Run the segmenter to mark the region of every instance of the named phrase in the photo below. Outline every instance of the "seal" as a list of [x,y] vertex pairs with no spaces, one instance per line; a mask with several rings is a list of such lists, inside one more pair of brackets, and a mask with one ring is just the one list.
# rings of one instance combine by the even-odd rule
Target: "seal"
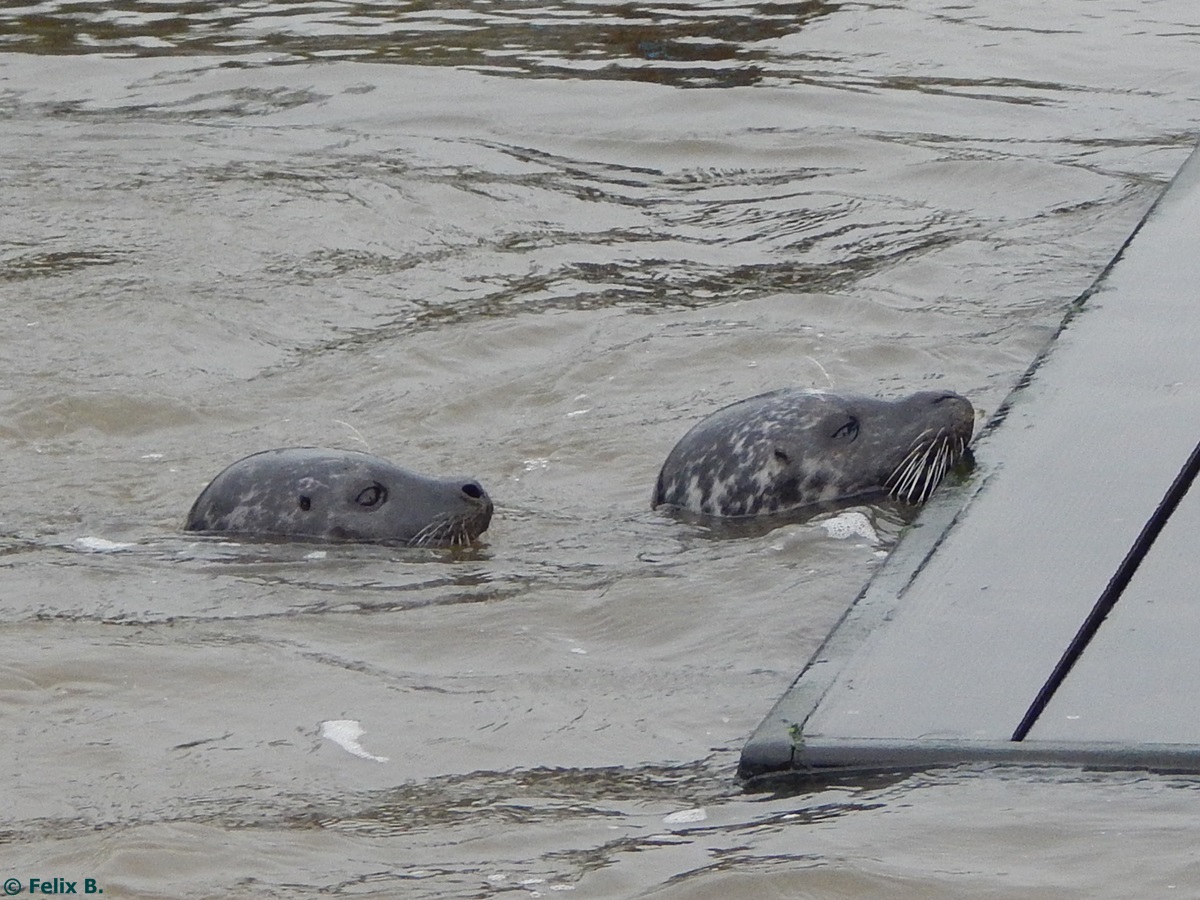
[[280,536],[319,540],[400,543],[416,546],[454,546],[470,544],[488,527],[493,513],[493,503],[481,485],[473,479],[422,476],[369,453],[318,448],[283,448],[257,452],[226,467],[198,496],[187,517],[184,530],[258,536]]
[[964,456],[973,431],[974,411],[968,399],[951,392],[922,392],[894,400],[802,389],[781,389],[737,402],[718,410],[688,431],[669,454],[659,474],[651,504],[711,517],[759,517],[861,498],[889,496],[909,504],[922,504],[946,475]]

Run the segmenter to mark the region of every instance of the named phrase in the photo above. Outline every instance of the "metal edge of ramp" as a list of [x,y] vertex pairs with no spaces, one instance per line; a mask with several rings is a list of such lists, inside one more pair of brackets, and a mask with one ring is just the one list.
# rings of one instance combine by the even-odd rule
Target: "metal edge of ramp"
[[[788,690],[766,716],[744,746],[738,769],[739,778],[751,783],[782,777],[809,777],[858,770],[907,769],[972,762],[1083,765],[1110,768],[1146,768],[1200,771],[1200,746],[1146,743],[1012,741],[943,739],[899,740],[846,739],[805,735],[805,725],[869,635],[886,624],[902,602],[905,593],[996,472],[999,464],[984,458],[966,484],[944,485],[904,535],[887,561],[843,615]],[[1165,200],[1182,185],[1200,191],[1200,147],[1192,153],[1097,279],[1069,309],[1054,338],[1034,361],[980,435],[980,439],[1003,426],[1013,404],[1032,383],[1072,319],[1104,285],[1144,226],[1160,214]]]

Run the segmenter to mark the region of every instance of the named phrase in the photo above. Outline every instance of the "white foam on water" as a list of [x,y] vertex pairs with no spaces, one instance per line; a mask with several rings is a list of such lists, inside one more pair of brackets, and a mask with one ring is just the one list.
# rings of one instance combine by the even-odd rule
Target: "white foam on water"
[[669,814],[663,818],[663,822],[669,824],[684,824],[705,821],[707,818],[707,811],[703,808],[694,808],[680,811]]
[[864,538],[872,544],[878,544],[880,540],[879,536],[869,519],[865,514],[855,511],[847,511],[819,523],[830,537],[841,540],[856,537]]
[[117,542],[94,536],[86,536],[75,539],[73,544],[76,549],[90,553],[117,553],[132,549],[135,545],[131,543]]
[[381,763],[389,762],[388,757],[376,756],[366,751],[360,744],[358,740],[365,732],[360,723],[355,720],[328,720],[321,723],[320,730],[321,736],[337,744],[348,752],[361,758]]

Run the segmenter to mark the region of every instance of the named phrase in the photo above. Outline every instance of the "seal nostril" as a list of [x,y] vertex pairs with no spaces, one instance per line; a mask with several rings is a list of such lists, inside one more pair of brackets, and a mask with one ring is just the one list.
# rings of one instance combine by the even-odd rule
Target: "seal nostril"
[[481,499],[484,495],[483,488],[476,482],[468,482],[461,487],[464,494],[473,499]]

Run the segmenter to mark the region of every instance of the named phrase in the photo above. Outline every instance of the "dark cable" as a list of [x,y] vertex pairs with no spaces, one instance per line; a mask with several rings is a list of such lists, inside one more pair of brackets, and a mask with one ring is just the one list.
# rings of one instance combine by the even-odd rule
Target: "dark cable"
[[1188,491],[1200,468],[1200,444],[1196,445],[1184,466],[1179,472],[1152,515],[1147,521],[1130,549],[1030,706],[1011,737],[1011,741],[1022,741],[1031,729],[1126,588],[1157,537]]

